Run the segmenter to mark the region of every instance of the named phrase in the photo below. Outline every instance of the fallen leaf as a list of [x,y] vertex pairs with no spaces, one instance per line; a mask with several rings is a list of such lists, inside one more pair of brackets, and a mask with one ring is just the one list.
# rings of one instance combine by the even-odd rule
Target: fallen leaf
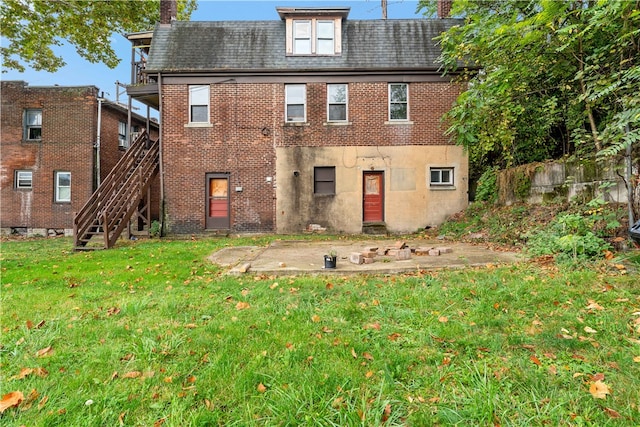
[[549,374],[553,375],[557,375],[557,370],[556,366],[552,365],[551,364],[548,369]]
[[278,282],[274,282],[273,284],[268,287],[272,290],[275,289],[279,286]]
[[598,303],[593,300],[588,300],[588,304],[589,303],[586,308],[588,310],[604,310],[604,307],[598,304]]
[[371,329],[380,330],[381,328],[380,324],[377,322],[373,323],[370,323],[364,326],[363,329]]
[[392,341],[395,341],[402,336],[398,333],[394,333],[390,335],[389,334],[388,339]]
[[155,421],[153,426],[156,427],[160,427],[166,420],[166,418],[161,418]]
[[38,410],[42,410],[42,409],[46,404],[49,398],[49,397],[45,395],[42,398],[38,404]]
[[326,289],[329,290],[333,289],[334,285],[331,283],[327,283],[326,285]]
[[374,374],[374,372],[370,370],[371,371],[367,371],[365,375],[366,378],[371,378]]
[[589,390],[593,397],[599,399],[606,399],[606,395],[610,394],[610,389],[606,384],[599,380],[591,382]]
[[440,401],[440,397],[436,396],[429,399],[430,404],[431,403],[438,403]]
[[197,376],[191,375],[186,379],[187,383],[195,383],[197,379],[196,377]]
[[32,329],[33,327],[34,326],[32,321],[27,319],[26,324],[27,329]]
[[383,412],[382,421],[385,422],[388,420],[391,414],[391,405],[389,404],[387,404]]
[[373,361],[374,359],[374,357],[370,354],[368,352],[364,352],[362,355],[364,359],[365,358],[367,360]]
[[606,407],[604,408],[604,412],[612,418],[621,418],[621,415],[616,411],[610,408]]
[[259,383],[257,387],[257,391],[260,393],[265,393],[267,390],[266,386],[263,385],[263,383]]
[[40,329],[43,325],[44,327],[45,321],[46,320],[41,320],[36,326],[37,329]]
[[250,308],[250,304],[246,302],[238,302],[236,305],[236,309],[238,310],[242,310]]
[[36,354],[37,357],[44,357],[50,355],[52,351],[53,350],[51,346],[49,346],[47,347],[37,351]]
[[539,366],[543,365],[542,364],[540,360],[534,355],[531,355],[530,358],[531,361],[535,364]]
[[351,349],[351,355],[354,356],[352,357],[357,359],[358,356],[357,353],[356,353],[354,348]]
[[593,375],[591,379],[593,381],[604,381],[605,377],[603,373],[597,373]]
[[438,320],[440,323],[444,323],[448,322],[448,317],[444,316],[440,316],[438,319]]
[[120,412],[118,419],[120,427],[125,425],[124,421],[126,414],[126,412],[122,412],[121,414]]
[[24,400],[24,396],[22,392],[18,391],[13,391],[2,396],[0,400],[0,413],[3,413],[7,409],[13,407],[17,407]]
[[640,363],[640,356],[637,356],[633,358],[633,362],[638,363]]
[[311,319],[312,321],[312,322],[316,323],[320,322],[320,315],[319,317],[316,313],[316,315],[313,315]]
[[598,332],[594,329],[588,326],[587,325],[584,329],[585,332],[588,333],[594,334]]
[[141,376],[143,374],[139,371],[131,371],[126,373],[121,377],[124,378],[137,378]]

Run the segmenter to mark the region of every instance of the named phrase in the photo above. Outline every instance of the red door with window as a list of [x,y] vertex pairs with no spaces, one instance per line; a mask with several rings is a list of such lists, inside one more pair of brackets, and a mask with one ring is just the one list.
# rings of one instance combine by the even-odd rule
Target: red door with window
[[206,202],[206,229],[230,229],[230,223],[229,176],[226,174],[206,174],[207,193]]
[[363,222],[380,222],[384,221],[384,176],[383,172],[364,172],[363,177]]

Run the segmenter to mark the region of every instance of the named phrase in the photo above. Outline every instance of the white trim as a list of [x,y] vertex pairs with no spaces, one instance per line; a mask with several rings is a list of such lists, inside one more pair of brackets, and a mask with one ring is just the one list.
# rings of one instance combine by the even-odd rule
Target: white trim
[[[207,124],[210,123],[210,85],[188,85],[188,124],[199,123],[197,124],[203,123]],[[192,114],[192,106],[202,106],[206,106],[206,115],[207,121],[193,121]],[[198,99],[194,100],[194,92],[205,89],[206,89],[206,95],[198,94]],[[195,101],[201,102],[205,100],[207,104],[195,103]]]
[[[326,115],[327,123],[348,123],[349,116],[348,112],[349,108],[349,88],[347,83],[334,83],[336,84],[330,83],[332,84],[326,84],[327,100],[326,111]],[[330,92],[329,90],[330,86],[345,86],[345,103],[330,102]],[[330,120],[330,104],[339,105],[344,104],[345,108],[345,120]]]
[[[285,123],[307,123],[307,97],[306,84],[285,84],[285,102],[284,106],[285,108],[284,115]],[[288,105],[299,105],[299,103],[289,103],[289,88],[293,88],[295,87],[302,87],[303,91],[302,98],[303,104],[303,120],[288,120]]]
[[[409,84],[405,82],[396,83],[390,82],[388,85],[388,118],[389,122],[408,122],[410,118],[409,99]],[[406,117],[401,119],[391,119],[391,87],[395,85],[402,85],[406,87]],[[395,103],[400,103],[399,101]]]

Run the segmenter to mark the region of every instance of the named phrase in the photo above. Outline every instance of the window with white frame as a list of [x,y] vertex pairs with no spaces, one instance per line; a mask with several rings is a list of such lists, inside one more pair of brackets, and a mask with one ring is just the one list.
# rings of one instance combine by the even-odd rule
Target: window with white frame
[[316,23],[316,55],[335,55],[335,44],[334,40],[335,36],[334,21],[332,20],[318,20]]
[[306,122],[306,85],[302,84],[289,84],[285,86],[285,96],[286,110],[285,112],[286,122]]
[[297,20],[293,22],[293,44],[294,54],[303,55],[312,53],[311,38],[311,20]]
[[209,123],[209,89],[210,91],[209,85],[189,85],[189,123]]
[[28,109],[25,111],[24,132],[24,139],[30,141],[41,140],[42,134],[42,109]]
[[124,121],[119,121],[118,126],[118,144],[119,148],[126,148],[127,146],[127,125]]
[[408,112],[408,84],[404,83],[391,83],[389,86],[389,121],[405,121],[409,119]]
[[447,168],[430,168],[430,184],[433,186],[452,186],[454,183],[454,168],[445,167]]
[[15,170],[15,189],[32,189],[32,184],[33,172],[29,170]]
[[348,84],[327,84],[327,121],[332,122],[343,122],[347,121]]
[[293,19],[287,29],[288,44],[287,53],[295,55],[333,55],[340,54],[341,50],[338,35],[341,25],[341,19],[327,19],[307,18],[305,19]]
[[55,174],[55,202],[71,202],[71,172],[67,172],[57,171]]

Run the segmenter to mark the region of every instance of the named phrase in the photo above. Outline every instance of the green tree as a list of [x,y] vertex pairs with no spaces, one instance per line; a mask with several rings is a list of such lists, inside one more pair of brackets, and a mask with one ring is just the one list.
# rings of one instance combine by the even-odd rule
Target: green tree
[[[563,1],[541,0],[453,0],[452,15],[462,19],[461,25],[453,27],[439,38],[443,48],[442,61],[447,72],[468,63],[482,68],[479,72],[462,74],[468,81],[468,88],[458,99],[456,104],[446,117],[449,127],[448,132],[455,141],[469,149],[472,164],[478,172],[491,165],[507,166],[542,160],[567,154],[586,155],[615,155],[640,137],[640,1],[606,1],[584,0]],[[433,16],[436,0],[421,0],[418,9]]]
[[[0,34],[4,40],[1,49],[3,69],[12,69],[23,71],[26,66],[39,70],[53,72],[65,65],[64,59],[55,55],[51,46],[59,46],[66,42],[75,46],[79,55],[93,63],[101,62],[111,68],[117,66],[119,60],[111,45],[111,35],[150,30],[159,19],[159,0],[132,1],[102,1],[90,0],[54,1],[32,0],[3,0],[0,4]],[[178,0],[178,19],[188,19],[196,6],[196,0]]]

